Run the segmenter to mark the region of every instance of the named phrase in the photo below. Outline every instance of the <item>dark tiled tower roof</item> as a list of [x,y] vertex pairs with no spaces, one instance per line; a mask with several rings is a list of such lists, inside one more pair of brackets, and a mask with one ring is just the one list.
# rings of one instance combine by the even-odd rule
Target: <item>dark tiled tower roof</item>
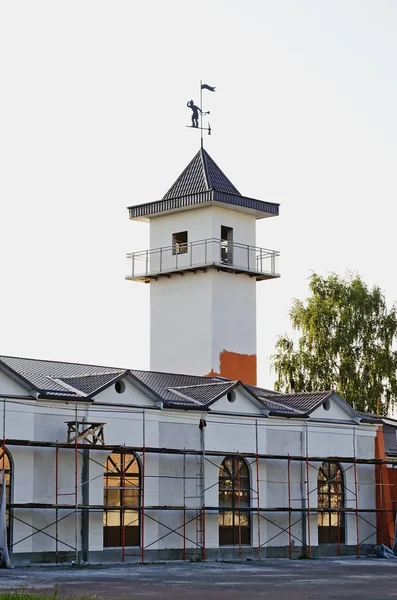
[[128,207],[130,219],[146,221],[161,214],[186,210],[184,209],[210,205],[227,206],[233,209],[252,214],[259,218],[278,216],[280,205],[247,197],[240,193],[205,150],[201,148],[161,200],[135,205]]
[[162,199],[164,200],[205,192],[214,189],[221,192],[237,195],[241,195],[239,192],[205,150],[201,148]]

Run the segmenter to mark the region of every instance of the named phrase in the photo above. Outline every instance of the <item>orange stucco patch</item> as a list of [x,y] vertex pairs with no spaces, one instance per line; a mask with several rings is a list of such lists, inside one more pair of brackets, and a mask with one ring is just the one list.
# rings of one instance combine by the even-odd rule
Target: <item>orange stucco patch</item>
[[256,355],[247,355],[223,350],[220,354],[220,371],[218,372],[212,370],[203,376],[208,377],[213,377],[220,376],[234,380],[239,380],[246,384],[256,385],[257,381],[257,359]]
[[[376,508],[389,512],[383,512],[377,513],[377,544],[383,543],[391,547],[394,540],[394,516],[391,489],[392,478],[393,470],[388,468],[386,464],[379,464],[375,466],[376,488]],[[383,427],[379,425],[375,442],[375,458],[383,460],[386,460],[385,449]]]
[[256,385],[257,377],[257,358],[255,354],[251,355],[241,354],[224,350],[220,354],[220,376],[235,380],[239,380],[247,384]]

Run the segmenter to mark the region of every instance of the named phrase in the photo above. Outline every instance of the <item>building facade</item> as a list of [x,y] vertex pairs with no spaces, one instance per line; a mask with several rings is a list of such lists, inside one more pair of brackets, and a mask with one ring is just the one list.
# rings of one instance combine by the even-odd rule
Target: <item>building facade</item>
[[130,207],[130,218],[150,222],[150,249],[131,253],[129,279],[150,284],[151,328],[151,371],[146,371],[0,356],[0,395],[3,429],[1,461],[6,508],[1,525],[6,534],[13,564],[49,561],[136,561],[176,559],[210,559],[314,556],[359,553],[376,543],[380,531],[390,536],[389,517],[379,522],[379,514],[391,516],[394,506],[378,493],[388,469],[378,433],[384,424],[374,416],[358,414],[333,391],[299,394],[282,394],[256,387],[256,283],[278,277],[278,252],[256,246],[255,220],[279,215],[278,205],[242,196],[207,153],[201,149],[161,201]]

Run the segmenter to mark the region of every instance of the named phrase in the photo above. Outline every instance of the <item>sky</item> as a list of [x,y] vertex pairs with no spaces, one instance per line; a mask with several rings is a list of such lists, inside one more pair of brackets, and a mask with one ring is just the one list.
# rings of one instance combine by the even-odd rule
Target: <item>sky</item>
[[200,147],[197,133],[185,128],[191,118],[185,102],[198,97],[200,79],[217,89],[208,97],[213,135],[205,138],[205,148],[243,195],[281,204],[279,217],[258,221],[256,245],[279,250],[281,279],[258,283],[258,384],[270,387],[276,379],[268,361],[279,335],[292,332],[288,314],[293,298],[307,298],[309,274],[358,272],[370,286],[377,284],[384,290],[389,306],[397,300],[396,254],[397,54],[397,2],[390,0],[203,0],[196,4],[185,0],[34,0],[0,1],[0,268],[0,354],[144,369],[149,369],[149,286],[124,280],[128,269],[126,253],[149,248],[149,225],[129,220],[126,206],[160,199]]

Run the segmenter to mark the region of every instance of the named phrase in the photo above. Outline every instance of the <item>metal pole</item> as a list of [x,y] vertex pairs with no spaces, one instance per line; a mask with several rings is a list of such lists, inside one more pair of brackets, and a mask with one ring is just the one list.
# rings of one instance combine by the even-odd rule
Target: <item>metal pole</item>
[[310,515],[311,517],[310,510],[310,496],[309,473],[309,464],[308,455],[306,455],[306,480],[307,496],[307,500],[308,532],[308,558],[311,558],[311,532]]
[[202,506],[202,515],[203,531],[202,536],[203,544],[202,555],[203,561],[206,561],[206,537],[205,533],[206,521],[206,507],[204,503]]
[[145,415],[145,411],[143,411],[143,417],[142,421],[143,429],[142,459],[142,473],[141,496],[141,528],[142,533],[141,538],[141,555],[142,565],[145,561],[145,474],[146,446],[146,430]]
[[[338,509],[337,516],[337,549],[338,547],[337,552],[338,556],[340,556],[340,513]],[[339,482],[336,482],[336,488],[338,492],[338,499],[339,497]],[[339,505],[338,508],[339,510]]]
[[59,512],[58,508],[59,492],[59,449],[60,448],[56,447],[56,453],[55,476],[55,483],[56,487],[55,496],[55,500],[57,508],[56,509],[55,535],[56,540],[56,564],[58,561],[58,520]]
[[202,111],[203,107],[202,98],[202,80],[200,80],[200,120],[201,138],[201,148],[203,148],[203,120]]
[[183,512],[183,560],[186,561],[186,454],[184,454],[183,457],[183,507],[184,505]]
[[[81,481],[81,504],[85,507],[89,507],[90,501],[90,453],[88,449],[83,449],[82,454]],[[90,517],[89,508],[83,508],[81,511],[81,560],[87,563],[89,555],[89,539]],[[82,420],[86,420],[84,416]]]
[[[307,517],[306,508],[307,510],[306,501],[305,478],[305,464],[302,459],[300,463],[300,485],[301,503],[302,511],[301,515],[302,529],[302,553],[306,553],[307,549]],[[307,423],[306,423],[301,433],[301,456],[303,457],[305,452],[307,449]]]
[[255,423],[256,441],[256,469],[257,491],[257,521],[258,533],[257,531],[258,539],[258,559],[261,560],[261,546],[260,523],[260,490],[259,467],[259,459],[258,455],[259,451],[258,436],[258,422],[256,419]]
[[288,458],[288,496],[289,516],[288,514],[289,522],[288,526],[289,538],[289,558],[292,559],[292,544],[291,525],[292,527],[291,520],[291,516],[292,518],[291,511],[291,479],[290,468],[291,460],[289,456]]
[[201,428],[200,440],[201,442],[201,458],[200,456],[201,466],[200,472],[201,478],[202,502],[202,558],[204,562],[206,559],[206,516],[205,493],[205,432],[205,426]]
[[[6,442],[6,438],[5,434],[6,428],[6,400],[7,399],[3,398],[3,429],[2,448],[3,452],[2,463],[2,467],[3,473],[5,470],[5,460]],[[5,484],[5,478],[4,480],[4,486]]]
[[359,532],[359,523],[358,500],[358,487],[357,474],[356,451],[356,429],[354,426],[353,437],[354,461],[354,476],[355,498],[355,503],[356,525],[356,534],[357,554],[357,558],[361,557],[360,556]]
[[[2,491],[5,495],[7,504],[7,496],[6,492],[7,488],[6,482],[5,467],[6,443],[6,400],[4,396],[3,401],[3,429],[2,448],[3,454],[2,459],[3,481],[3,489]],[[11,510],[9,510],[9,526],[11,529]],[[6,533],[6,544],[7,544],[7,535]],[[10,543],[10,540],[8,540],[8,543]],[[12,483],[10,480],[10,485]],[[11,497],[10,500],[11,502]]]
[[121,526],[121,559],[123,564],[125,561],[125,507],[124,509],[125,501],[125,443],[124,445],[124,452],[121,456],[120,466],[121,468],[121,492],[120,503],[123,508],[122,508],[120,512]]
[[[241,504],[240,497],[241,491],[241,487],[240,482],[241,484],[240,475],[240,464],[239,462],[238,471],[238,528],[239,550],[239,555],[240,561],[242,558],[242,550],[241,529],[241,510],[240,512]],[[233,516],[235,519],[235,509],[233,512]]]
[[75,559],[77,564],[79,563],[78,540],[78,413],[77,402],[75,405],[75,458]]

